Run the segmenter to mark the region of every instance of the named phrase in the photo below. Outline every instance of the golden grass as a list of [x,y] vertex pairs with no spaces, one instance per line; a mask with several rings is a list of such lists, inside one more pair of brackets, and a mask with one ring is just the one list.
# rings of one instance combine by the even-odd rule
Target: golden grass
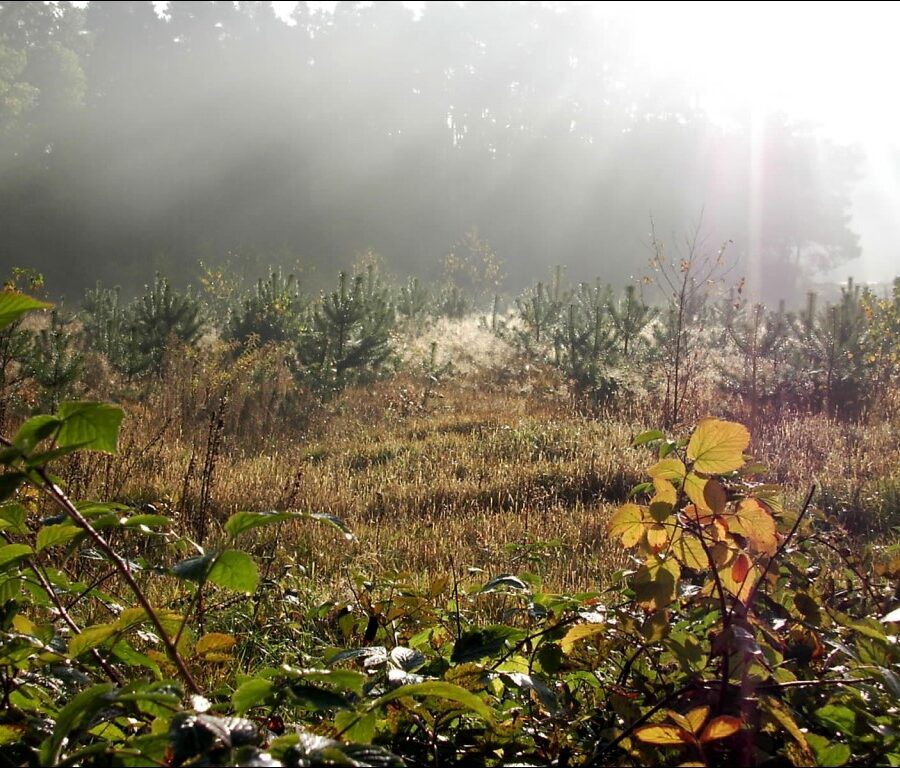
[[[345,590],[347,572],[358,571],[373,576],[398,571],[414,573],[422,583],[454,569],[478,582],[502,573],[536,572],[552,592],[601,589],[613,572],[629,564],[624,551],[605,536],[606,520],[654,459],[647,450],[629,447],[633,434],[658,425],[653,398],[641,399],[597,415],[579,408],[555,373],[517,364],[507,356],[480,356],[469,374],[458,374],[438,386],[421,376],[405,375],[347,392],[322,406],[293,392],[278,361],[258,352],[256,358],[229,367],[223,357],[178,361],[162,383],[151,386],[128,404],[119,457],[78,456],[64,468],[63,477],[76,497],[148,501],[180,517],[179,525],[190,532],[200,511],[203,468],[209,457],[211,435],[219,434],[207,503],[208,544],[221,539],[221,525],[234,511],[290,508],[337,515],[356,532],[357,543],[346,542],[330,527],[310,522],[289,524],[275,538],[271,532],[255,541],[254,552],[302,565],[326,593]],[[834,498],[856,499],[862,510],[873,489],[900,476],[891,422],[854,427],[821,417],[794,417],[762,426],[752,445],[755,455],[772,468],[771,479],[783,483],[795,504],[812,481],[825,485]],[[692,403],[692,414],[734,416],[734,404],[722,403],[708,381]],[[459,337],[478,335],[479,329],[465,327]]]

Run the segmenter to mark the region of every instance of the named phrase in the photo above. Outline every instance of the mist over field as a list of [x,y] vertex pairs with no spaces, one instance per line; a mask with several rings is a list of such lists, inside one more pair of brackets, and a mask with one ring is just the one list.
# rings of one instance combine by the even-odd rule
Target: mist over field
[[[757,64],[747,60],[748,44],[740,32],[750,19],[775,18],[773,8],[704,11],[699,7],[574,3],[401,3],[99,2],[77,3],[0,3],[0,271],[24,264],[45,272],[51,292],[75,298],[98,279],[133,292],[159,270],[181,284],[197,279],[198,262],[224,264],[253,280],[274,263],[301,270],[307,282],[326,281],[371,248],[394,274],[436,278],[442,258],[465,233],[475,230],[503,264],[501,288],[514,293],[558,263],[567,265],[571,277],[621,284],[645,270],[652,217],[657,236],[675,242],[700,221],[709,248],[726,242],[753,294],[770,301],[801,297],[810,283],[854,274],[865,281],[892,279],[897,153],[852,134],[866,115],[837,132],[816,118],[842,112],[839,105],[785,104],[785,93],[809,94],[810,62],[829,59],[803,36],[795,43],[807,80],[772,71],[772,62],[792,61],[760,41]],[[845,26],[848,57],[860,25],[877,26],[877,12],[868,8],[857,18],[822,8],[827,33]],[[808,23],[820,41],[823,26],[800,18],[795,7],[785,14],[790,30]],[[783,81],[797,87],[760,103],[760,90]],[[839,100],[862,86],[842,82],[823,97]],[[857,55],[856,68],[879,63]]]

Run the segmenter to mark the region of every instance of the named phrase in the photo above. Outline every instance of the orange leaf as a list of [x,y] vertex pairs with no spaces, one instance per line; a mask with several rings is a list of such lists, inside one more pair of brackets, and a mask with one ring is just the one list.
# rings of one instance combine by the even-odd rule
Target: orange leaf
[[751,563],[746,554],[740,553],[735,559],[732,565],[732,577],[735,583],[743,585],[750,571]]
[[705,728],[701,737],[701,743],[705,743],[730,737],[739,731],[741,727],[741,720],[735,717],[729,716],[719,716],[711,721]]

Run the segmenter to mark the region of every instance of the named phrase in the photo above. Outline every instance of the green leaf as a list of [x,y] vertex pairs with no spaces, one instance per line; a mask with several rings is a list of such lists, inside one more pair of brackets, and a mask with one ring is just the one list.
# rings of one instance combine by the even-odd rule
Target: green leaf
[[24,726],[16,725],[0,725],[0,746],[18,743],[24,741],[26,730]]
[[350,708],[350,702],[346,697],[331,690],[300,681],[291,682],[288,688],[295,701],[309,711],[318,711]]
[[119,627],[114,624],[102,624],[90,626],[85,628],[78,634],[70,638],[68,649],[68,654],[70,658],[77,659],[80,655],[93,648],[100,646],[119,631]]
[[639,434],[633,440],[631,445],[635,447],[643,445],[647,443],[666,438],[665,433],[659,430],[650,430]]
[[238,550],[226,550],[216,557],[207,577],[209,581],[220,586],[242,592],[251,593],[255,592],[259,581],[259,576],[257,566],[253,559],[246,553]]
[[516,643],[522,640],[527,635],[523,630],[503,625],[491,625],[483,628],[464,633],[456,642],[451,658],[452,663],[460,663],[478,660],[485,657],[499,655],[506,652]]
[[63,423],[57,439],[57,444],[60,448],[75,447],[84,450],[92,450],[114,454],[116,453],[120,425],[124,415],[122,408],[113,404],[82,401],[61,403],[57,416]]
[[278,523],[288,520],[295,519],[303,516],[297,513],[287,512],[262,512],[240,511],[230,516],[224,527],[226,533],[233,538],[246,531],[254,528]]
[[242,714],[248,710],[263,703],[273,690],[273,681],[260,678],[252,678],[239,686],[232,695],[231,700],[236,712]]
[[69,523],[62,523],[60,524],[42,527],[38,533],[36,544],[36,551],[39,552],[49,547],[63,544],[83,533],[82,529],[76,525]]
[[51,308],[51,304],[39,301],[31,297],[12,290],[5,290],[0,295],[0,330],[12,324],[28,312]]
[[846,735],[852,735],[855,731],[856,715],[854,711],[845,706],[830,704],[822,707],[815,711],[814,715],[818,721],[836,731],[839,731]]
[[342,737],[356,743],[367,744],[374,738],[377,720],[374,713],[370,712],[362,715],[353,711],[341,710],[335,715],[334,725]]
[[138,651],[126,641],[120,638],[111,648],[110,653],[116,658],[129,666],[134,667],[140,666],[151,670],[157,678],[162,677],[162,672],[158,664],[152,659],[146,655]]
[[355,541],[356,537],[344,521],[334,515],[326,513],[310,513],[309,518],[326,523],[340,530],[348,541]]
[[123,524],[124,527],[153,528],[162,528],[168,526],[171,522],[169,518],[163,515],[157,514],[138,514],[127,518]]
[[430,696],[452,701],[473,712],[489,723],[493,723],[493,716],[491,710],[480,697],[456,685],[442,681],[430,681],[402,686],[381,697],[371,704],[372,709],[404,697],[421,697]]
[[56,765],[59,761],[62,748],[65,742],[74,738],[77,730],[82,724],[90,720],[96,712],[108,704],[116,686],[111,683],[94,686],[76,695],[58,714],[52,734],[42,743],[40,755],[40,764],[46,766]]
[[0,568],[4,568],[22,561],[34,553],[30,545],[20,544],[8,544],[0,547]]
[[185,559],[176,564],[172,569],[172,573],[181,579],[198,583],[206,581],[211,566],[215,558],[215,553]]
[[48,415],[38,415],[26,420],[20,427],[13,438],[13,444],[24,453],[30,453],[38,443],[54,434],[61,425],[61,421],[56,417]]
[[26,478],[24,474],[20,472],[10,472],[0,475],[0,501],[7,499],[12,496]]
[[816,760],[817,765],[826,768],[839,768],[847,763],[851,759],[852,755],[851,749],[847,744],[841,743],[831,743],[824,737],[814,734],[807,734],[808,741]]
[[508,587],[514,590],[526,592],[529,591],[529,586],[523,581],[514,575],[504,574],[493,578],[486,583],[479,591],[481,593],[488,593],[497,591],[501,587]]
[[9,531],[16,534],[23,535],[28,535],[30,532],[26,524],[28,512],[21,504],[10,502],[0,506],[0,529]]

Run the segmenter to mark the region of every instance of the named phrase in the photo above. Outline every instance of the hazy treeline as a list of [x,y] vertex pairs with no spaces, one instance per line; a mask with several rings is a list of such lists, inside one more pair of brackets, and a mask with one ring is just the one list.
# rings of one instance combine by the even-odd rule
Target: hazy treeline
[[398,3],[338,3],[334,13],[297,6],[292,27],[277,18],[268,3],[172,2],[161,16],[150,2],[89,2],[83,9],[64,3],[2,2],[0,17],[0,272],[18,263],[42,270],[73,296],[98,278],[133,289],[158,269],[180,280],[191,279],[198,257],[210,263],[238,253],[252,275],[274,261],[321,265],[328,276],[366,247],[376,249],[396,272],[435,276],[441,256],[473,226],[505,262],[509,289],[518,290],[552,263],[568,263],[575,278],[600,274],[615,284],[638,272],[650,254],[645,245],[651,214],[660,233],[681,232],[701,212],[714,240],[732,239],[748,278],[765,274],[762,299],[798,296],[802,271],[833,266],[859,254],[856,235],[849,229],[850,193],[859,160],[853,152],[823,143],[804,128],[770,117],[763,126],[737,114],[726,126],[691,107],[691,94],[677,84],[652,81],[628,53],[629,27],[585,4],[556,9],[535,3],[427,3],[419,17]]

